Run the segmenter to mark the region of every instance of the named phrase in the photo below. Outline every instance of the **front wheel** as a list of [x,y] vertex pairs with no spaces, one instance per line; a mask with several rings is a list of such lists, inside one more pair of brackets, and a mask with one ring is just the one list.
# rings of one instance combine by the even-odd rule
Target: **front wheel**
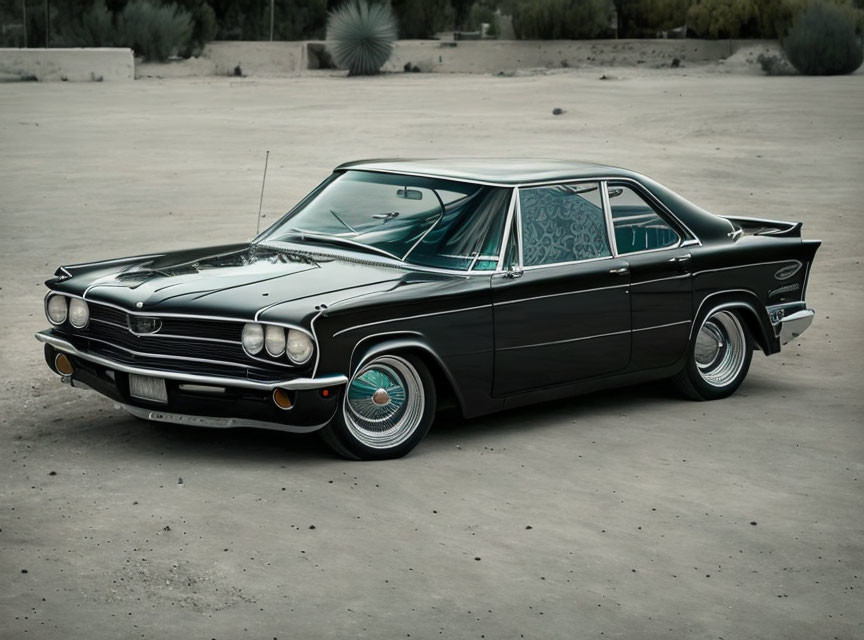
[[436,406],[436,391],[432,377],[422,360],[410,354],[382,354],[363,362],[346,385],[341,408],[333,419],[321,432],[323,440],[339,454],[349,459],[364,460],[399,458],[411,451],[426,435],[434,419]]
[[721,310],[708,315],[703,319],[698,331],[694,333],[688,352],[687,361],[682,371],[673,378],[674,385],[686,396],[695,400],[713,400],[727,397],[736,391],[746,376],[751,362],[753,350],[753,340],[739,315],[734,310]]

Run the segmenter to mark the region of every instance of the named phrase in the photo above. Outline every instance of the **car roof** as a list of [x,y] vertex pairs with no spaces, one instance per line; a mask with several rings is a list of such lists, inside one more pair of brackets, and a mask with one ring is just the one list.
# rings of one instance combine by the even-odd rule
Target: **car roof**
[[582,179],[609,179],[624,178],[636,181],[651,193],[698,238],[703,241],[711,239],[725,240],[734,228],[728,221],[705,210],[690,202],[666,187],[641,174],[623,168],[588,162],[547,159],[513,158],[441,158],[437,159],[373,159],[348,162],[337,167],[334,171],[357,170],[416,175],[510,187],[514,186]]
[[506,185],[516,185],[575,179],[609,177],[643,178],[644,177],[626,169],[588,162],[547,159],[512,158],[440,158],[436,159],[373,159],[348,162],[337,167],[335,171],[342,171],[346,169],[411,174],[472,182]]

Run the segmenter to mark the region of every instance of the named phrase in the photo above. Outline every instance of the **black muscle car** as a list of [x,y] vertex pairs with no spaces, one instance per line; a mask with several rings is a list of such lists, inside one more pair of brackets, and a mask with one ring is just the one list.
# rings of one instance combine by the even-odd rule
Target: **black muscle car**
[[318,431],[339,454],[356,459],[396,458],[407,453],[426,435],[438,407],[450,400],[468,417],[607,387],[667,378],[692,400],[729,397],[742,383],[756,348],[770,356],[808,327],[814,315],[804,302],[809,271],[820,242],[801,239],[801,223],[716,216],[636,172],[601,165],[538,160],[383,160],[343,164],[296,207],[249,243],[64,266],[47,282],[46,313],[53,328],[39,333],[49,367],[73,386],[94,389],[142,419],[214,427],[262,427],[297,432]]

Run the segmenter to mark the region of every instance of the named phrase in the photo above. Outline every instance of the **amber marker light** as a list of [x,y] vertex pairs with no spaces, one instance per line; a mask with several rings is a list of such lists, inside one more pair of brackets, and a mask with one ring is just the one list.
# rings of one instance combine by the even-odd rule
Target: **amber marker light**
[[325,398],[329,397],[330,396],[330,392],[329,389],[325,389],[327,388],[321,390],[321,396]]
[[283,410],[287,410],[293,408],[293,403],[289,394],[283,389],[278,388],[273,391],[272,397],[275,405]]
[[55,357],[54,365],[58,373],[67,376],[73,374],[73,367],[71,362],[65,354],[61,353]]

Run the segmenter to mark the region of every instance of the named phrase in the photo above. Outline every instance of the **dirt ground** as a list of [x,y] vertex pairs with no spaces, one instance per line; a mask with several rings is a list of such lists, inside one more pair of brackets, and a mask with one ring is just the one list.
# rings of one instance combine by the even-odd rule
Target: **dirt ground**
[[[322,77],[0,85],[0,582],[0,638],[660,638],[864,638],[864,495],[862,292],[864,169],[864,77],[774,78],[680,70],[638,74],[617,69],[604,81],[599,70],[522,77],[395,75],[366,79]],[[388,463],[350,463],[334,457],[314,438],[250,430],[222,431],[144,424],[124,415],[99,395],[62,386],[46,367],[33,333],[45,327],[42,283],[59,264],[246,239],[254,234],[264,153],[271,152],[264,212],[271,221],[342,161],[366,156],[522,156],[588,159],[641,170],[715,212],[805,221],[805,236],[823,239],[807,295],[818,316],[808,334],[777,357],[755,356],[749,379],[732,399],[702,404],[680,400],[660,385],[630,388],[467,421],[445,414],[412,456]]]

